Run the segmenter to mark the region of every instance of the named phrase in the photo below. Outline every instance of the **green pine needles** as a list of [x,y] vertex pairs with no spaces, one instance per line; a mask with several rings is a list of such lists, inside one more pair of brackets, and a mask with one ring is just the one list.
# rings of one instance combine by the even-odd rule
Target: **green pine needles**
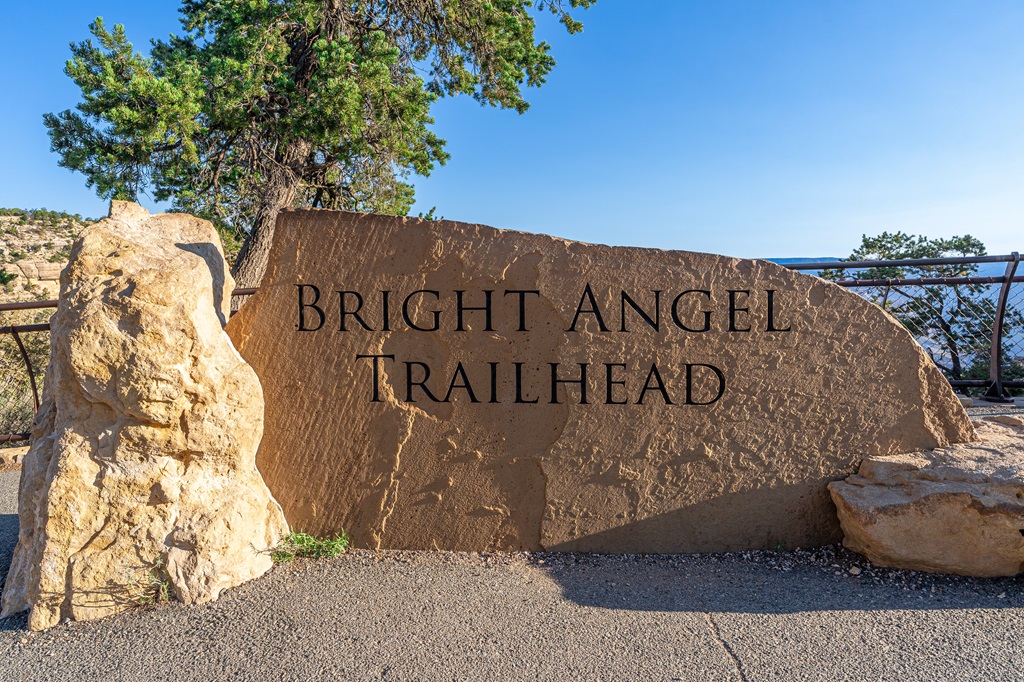
[[534,36],[538,15],[551,12],[571,34],[583,29],[570,10],[589,7],[596,0],[329,0],[183,0],[181,7],[181,34],[153,43],[148,55],[135,50],[122,25],[110,27],[99,17],[90,27],[93,39],[74,44],[64,72],[79,86],[83,100],[73,109],[43,117],[61,166],[81,172],[101,197],[134,200],[145,190],[159,201],[173,199],[173,208],[205,217],[246,237],[234,272],[240,286],[255,286],[262,275],[278,210],[287,206],[332,208],[405,215],[414,202],[410,174],[426,175],[448,159],[444,141],[432,131],[431,105],[441,96],[468,95],[489,106],[527,111],[523,88],[542,85],[555,64],[548,43]]

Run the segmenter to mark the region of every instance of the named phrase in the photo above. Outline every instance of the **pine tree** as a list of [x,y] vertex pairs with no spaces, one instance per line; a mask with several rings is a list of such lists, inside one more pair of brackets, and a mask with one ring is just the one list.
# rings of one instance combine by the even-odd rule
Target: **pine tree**
[[278,211],[289,206],[339,208],[405,215],[414,201],[410,174],[426,175],[448,158],[444,141],[431,131],[431,106],[439,97],[467,94],[486,105],[526,112],[523,86],[541,86],[555,64],[548,44],[535,38],[536,21],[541,12],[552,12],[571,34],[583,29],[570,11],[591,6],[595,0],[184,0],[181,10],[183,34],[153,43],[149,56],[136,52],[121,25],[108,29],[101,18],[89,26],[94,38],[74,45],[65,71],[81,89],[83,101],[74,109],[43,117],[62,166],[81,172],[101,197],[135,200],[144,190],[160,201],[172,199],[174,209],[195,213],[246,236],[233,273],[241,286],[257,286],[264,271]]

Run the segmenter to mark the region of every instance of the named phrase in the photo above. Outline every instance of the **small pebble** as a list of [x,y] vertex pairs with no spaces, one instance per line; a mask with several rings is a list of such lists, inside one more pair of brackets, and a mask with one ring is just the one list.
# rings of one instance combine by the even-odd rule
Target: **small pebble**
[[856,576],[860,574],[861,570],[858,566],[854,566],[849,569],[849,573]]

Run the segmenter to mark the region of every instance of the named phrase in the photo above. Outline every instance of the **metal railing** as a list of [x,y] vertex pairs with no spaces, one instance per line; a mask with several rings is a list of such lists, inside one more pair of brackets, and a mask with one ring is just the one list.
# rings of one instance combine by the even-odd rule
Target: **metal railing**
[[[788,264],[783,266],[793,270],[814,271],[880,305],[909,329],[954,387],[983,389],[982,399],[993,402],[1012,402],[1011,390],[1024,388],[1024,276],[1017,275],[1021,256],[1015,252],[1007,255],[868,261],[846,261]],[[978,265],[1004,262],[1006,266],[1001,276],[980,276],[963,273],[976,271]],[[879,277],[874,275],[901,271],[908,267],[925,276],[911,277]],[[841,278],[842,272],[860,270],[857,278]]]

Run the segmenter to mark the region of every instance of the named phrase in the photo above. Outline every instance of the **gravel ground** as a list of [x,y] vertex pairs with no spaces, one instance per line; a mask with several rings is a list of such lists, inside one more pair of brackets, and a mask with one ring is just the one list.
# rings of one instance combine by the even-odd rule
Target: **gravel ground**
[[[970,579],[882,569],[837,546],[810,550],[674,556],[554,554],[486,554],[354,551],[333,560],[297,561],[223,595],[217,603],[200,606],[158,605],[96,622],[65,624],[44,633],[27,633],[23,614],[0,621],[0,680],[474,680],[478,679],[833,680],[1024,680],[1024,600],[1020,579]],[[16,504],[17,472],[0,472],[0,576],[6,572],[17,533]]]

